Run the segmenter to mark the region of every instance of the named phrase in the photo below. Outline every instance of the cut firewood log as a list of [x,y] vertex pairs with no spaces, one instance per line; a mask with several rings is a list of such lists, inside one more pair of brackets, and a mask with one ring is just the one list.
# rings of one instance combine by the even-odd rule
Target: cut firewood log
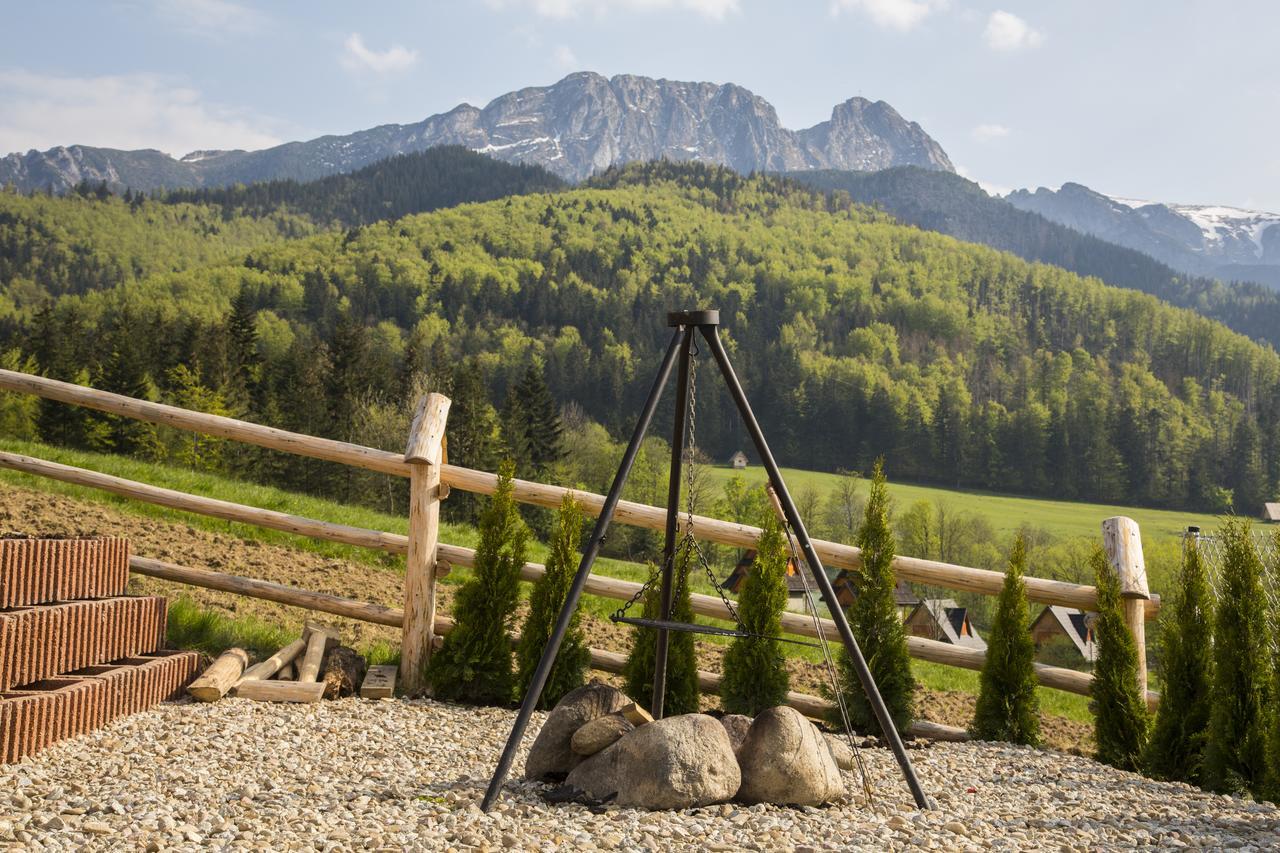
[[397,671],[397,667],[389,665],[370,666],[361,687],[360,694],[362,698],[371,699],[392,698],[394,693]]
[[347,646],[337,646],[326,655],[323,668],[324,698],[335,699],[354,695],[363,681],[367,667],[366,659]]
[[233,648],[226,651],[195,680],[188,686],[187,691],[197,701],[208,702],[215,701],[223,697],[238,681],[249,661],[249,657],[245,649]]
[[303,633],[307,641],[306,652],[297,670],[297,680],[301,683],[309,683],[317,681],[323,659],[326,652],[338,644],[339,638],[337,629],[317,623],[308,622]]
[[307,683],[291,681],[263,680],[259,679],[240,683],[235,691],[239,697],[259,701],[308,703],[319,701],[323,692],[323,685],[315,682]]
[[269,658],[244,671],[237,683],[237,687],[249,681],[269,679],[287,664],[293,661],[305,649],[306,641],[299,639],[282,648]]
[[655,721],[652,715],[644,708],[633,702],[622,707],[618,712],[636,727]]
[[294,663],[291,662],[284,665],[274,676],[275,680],[284,681],[291,681],[295,679],[296,672]]

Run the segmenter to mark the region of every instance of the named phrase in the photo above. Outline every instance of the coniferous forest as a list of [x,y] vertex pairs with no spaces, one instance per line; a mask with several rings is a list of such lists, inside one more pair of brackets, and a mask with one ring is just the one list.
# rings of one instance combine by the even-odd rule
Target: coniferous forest
[[[450,460],[494,470],[507,442],[525,447],[518,476],[553,476],[558,443],[539,431],[545,415],[567,406],[575,423],[598,423],[616,438],[628,432],[668,339],[665,311],[699,305],[720,307],[723,336],[775,451],[790,466],[868,471],[876,457],[887,457],[897,479],[1060,497],[1253,514],[1280,484],[1280,359],[1274,351],[1201,316],[1146,295],[895,222],[887,215],[779,177],[749,176],[707,165],[658,163],[615,168],[575,189],[537,181],[530,170],[473,158],[476,190],[432,187],[430,165],[398,157],[420,174],[421,197],[398,194],[391,212],[454,207],[383,220],[353,175],[326,185],[281,185],[152,197],[87,188],[63,198],[0,191],[0,362],[6,367],[308,432],[394,448],[401,446],[412,398],[428,385],[451,393]],[[0,421],[13,434],[73,445],[170,458],[349,499],[367,499],[370,487],[321,463],[281,466],[269,454],[191,442],[68,407],[0,400]],[[718,381],[700,386],[699,445],[712,458],[722,458],[749,444]]]

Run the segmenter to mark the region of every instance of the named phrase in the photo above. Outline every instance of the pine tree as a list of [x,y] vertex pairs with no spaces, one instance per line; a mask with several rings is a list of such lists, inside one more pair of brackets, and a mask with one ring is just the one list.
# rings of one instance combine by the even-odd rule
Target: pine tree
[[1161,657],[1163,682],[1162,696],[1151,737],[1144,755],[1144,772],[1153,778],[1202,784],[1204,751],[1211,710],[1212,636],[1211,600],[1204,561],[1197,545],[1191,541],[1186,546],[1175,599],[1162,618],[1163,653]]
[[[518,684],[522,693],[526,692],[565,602],[578,566],[577,549],[581,539],[583,524],[583,513],[571,495],[566,495],[561,505],[551,539],[545,575],[535,583],[530,598],[530,610],[523,627],[517,651],[518,669]],[[542,692],[538,707],[551,708],[567,693],[585,683],[585,672],[590,662],[590,653],[583,634],[579,612],[575,612]]]
[[1090,561],[1097,588],[1098,612],[1094,630],[1097,648],[1092,695],[1095,714],[1095,737],[1098,760],[1124,770],[1137,770],[1148,738],[1149,718],[1144,697],[1140,696],[1137,679],[1138,665],[1136,645],[1123,616],[1119,579],[1101,548],[1095,548]]
[[250,410],[257,402],[262,369],[262,359],[258,351],[258,337],[256,325],[256,312],[248,284],[242,284],[233,301],[225,324],[226,346],[229,374],[225,396],[235,410],[242,413]]
[[[95,388],[147,401],[155,399],[156,389],[146,369],[144,354],[130,318],[121,315],[107,340],[109,349],[107,358],[94,382]],[[155,426],[138,420],[94,411],[90,416],[89,444],[96,449],[126,454],[143,454],[153,458],[157,457],[158,440]]]
[[426,675],[435,697],[448,701],[465,701],[469,703],[507,705],[514,699],[515,687],[509,633],[519,599],[520,572],[526,557],[528,532],[519,515],[513,496],[513,465],[508,461],[500,465],[498,486],[480,518],[480,536],[473,573],[458,593],[455,610],[455,626],[429,664]]
[[[890,521],[890,506],[882,460],[876,460],[862,524],[857,537],[862,563],[861,571],[849,574],[855,597],[845,614],[895,726],[901,732],[914,720],[915,683],[912,675],[904,628],[894,598],[896,580],[892,565],[895,554],[895,542]],[[839,678],[853,729],[864,732],[879,732],[880,727],[847,653],[842,649],[838,658]]]
[[1027,626],[1028,605],[1024,580],[1026,565],[1026,547],[1023,535],[1018,533],[1010,554],[994,621],[988,639],[987,651],[980,677],[980,690],[971,731],[975,738],[1033,745],[1039,744],[1039,706],[1034,666],[1035,646]]
[[[461,362],[455,369],[451,386],[451,405],[448,429],[448,452],[451,463],[479,470],[492,470],[497,461],[499,446],[497,420],[479,367],[473,362]],[[477,504],[473,496],[456,494],[446,503],[450,516],[458,520],[472,521],[476,516]]]
[[509,454],[516,458],[520,474],[528,479],[546,480],[553,466],[564,457],[563,430],[558,407],[547,386],[541,370],[535,364],[529,363],[520,381],[510,388],[502,409],[502,435]]
[[[668,632],[669,638],[664,716],[695,713],[700,709],[700,693],[697,677],[696,649],[693,634],[688,632]],[[655,663],[656,629],[638,626],[633,632],[631,649],[624,667],[625,693],[646,709],[652,701]],[[673,621],[693,623],[693,617],[688,579],[690,567],[690,555],[687,549],[678,549],[675,582],[676,587],[671,616]],[[660,616],[660,585],[654,584],[643,597],[643,617],[657,620]]]
[[1204,763],[1204,784],[1212,790],[1231,793],[1254,791],[1263,783],[1265,763],[1265,701],[1271,671],[1267,664],[1266,618],[1261,580],[1263,568],[1252,539],[1249,522],[1232,518],[1222,528],[1224,551],[1218,606],[1214,620],[1212,707]]
[[761,636],[735,638],[725,654],[723,662],[724,677],[721,687],[722,707],[728,713],[754,716],[765,709],[784,704],[789,690],[789,678],[780,642],[775,638],[781,635],[781,615],[786,607],[788,595],[786,578],[789,558],[781,525],[773,514],[768,514],[757,547],[756,557],[746,578],[738,603],[739,618],[746,632]]

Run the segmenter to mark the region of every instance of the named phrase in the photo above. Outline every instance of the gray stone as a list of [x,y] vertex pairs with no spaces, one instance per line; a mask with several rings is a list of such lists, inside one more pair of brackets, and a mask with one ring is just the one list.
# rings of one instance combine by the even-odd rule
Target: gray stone
[[610,745],[635,728],[632,723],[620,715],[612,714],[588,722],[576,731],[571,739],[571,748],[574,753],[584,757],[594,755]]
[[763,711],[756,717],[738,753],[743,782],[737,796],[743,802],[805,805],[817,805],[831,801],[844,793],[843,783],[836,761],[818,729],[794,708],[780,706]]
[[616,796],[617,805],[650,809],[678,809],[695,808],[729,800],[739,788],[741,776],[727,732],[715,718],[700,713],[671,717],[643,726],[627,734],[611,746],[585,760],[569,774],[565,783],[582,791],[590,798],[600,800]]
[[823,733],[823,738],[838,768],[845,771],[850,771],[854,769],[855,759],[853,752],[846,737],[828,733]]
[[720,718],[720,723],[725,729],[735,752],[736,753],[745,739],[752,722],[751,718],[745,715],[737,714],[726,714]]
[[593,682],[568,693],[552,710],[530,749],[526,763],[525,778],[532,780],[560,780],[583,759],[571,749],[572,736],[586,723],[619,710],[630,701],[620,690],[600,682]]

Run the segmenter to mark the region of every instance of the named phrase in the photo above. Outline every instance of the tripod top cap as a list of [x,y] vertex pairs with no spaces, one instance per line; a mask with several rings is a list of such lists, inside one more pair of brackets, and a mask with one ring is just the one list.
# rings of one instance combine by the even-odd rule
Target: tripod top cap
[[685,326],[715,326],[719,324],[719,309],[705,309],[701,310],[677,311],[669,312],[667,316],[667,323],[668,327]]

